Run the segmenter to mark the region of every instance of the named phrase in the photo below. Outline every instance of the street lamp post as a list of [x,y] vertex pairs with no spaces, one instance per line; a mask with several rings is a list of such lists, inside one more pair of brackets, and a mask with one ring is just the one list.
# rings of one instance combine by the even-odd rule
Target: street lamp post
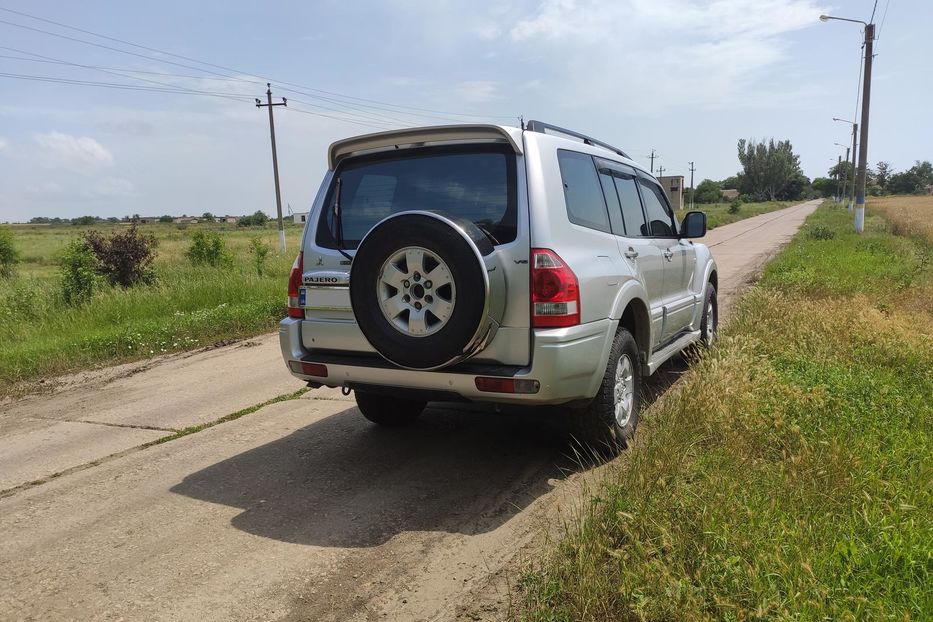
[[[850,147],[837,142],[833,144],[841,147],[845,147],[846,153],[845,160],[847,164],[845,171],[845,175],[843,179],[843,184],[840,202],[845,199],[847,195],[848,179],[848,170]],[[841,160],[839,164],[841,165]],[[850,210],[851,212],[851,205]]]
[[[834,117],[833,120],[850,124],[852,127],[852,143],[851,147],[852,165],[853,174],[856,169],[856,147],[858,124],[848,120]],[[855,186],[854,179],[850,192],[848,206],[849,213],[853,211],[854,204]]]
[[875,25],[859,20],[821,15],[820,20],[824,22],[831,20],[844,21],[863,24],[864,28],[864,61],[861,121],[861,139],[858,146],[859,160],[855,186],[855,229],[857,233],[862,233],[864,229],[864,217],[867,153],[872,63]]

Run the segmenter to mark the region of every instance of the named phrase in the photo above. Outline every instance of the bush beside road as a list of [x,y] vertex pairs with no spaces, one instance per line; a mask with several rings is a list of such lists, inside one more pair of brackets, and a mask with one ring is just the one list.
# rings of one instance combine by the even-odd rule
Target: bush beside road
[[[813,214],[790,246],[766,269],[762,282],[745,296],[717,348],[693,366],[676,389],[647,412],[634,447],[624,454],[609,481],[585,504],[546,558],[522,576],[525,605],[519,615],[528,620],[869,619],[930,619],[933,615],[930,556],[933,549],[933,490],[933,465],[929,451],[933,437],[933,277],[928,263],[932,248],[928,237],[895,235],[899,221],[885,221],[878,213],[914,212],[924,223],[933,218],[933,198],[870,200],[864,235],[854,235],[850,213],[828,203]],[[808,235],[818,227],[830,229],[834,235]]]

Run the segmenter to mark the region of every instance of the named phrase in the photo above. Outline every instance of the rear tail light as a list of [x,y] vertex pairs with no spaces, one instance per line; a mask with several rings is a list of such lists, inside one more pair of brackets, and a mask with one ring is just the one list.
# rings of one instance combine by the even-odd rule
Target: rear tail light
[[580,301],[578,280],[573,272],[554,251],[547,249],[532,249],[531,289],[532,299],[532,327],[537,328],[548,328],[573,326],[580,323]]
[[296,258],[291,271],[288,283],[288,317],[297,318],[304,318],[304,311],[300,305],[300,290],[302,285],[303,265],[303,251],[301,251]]

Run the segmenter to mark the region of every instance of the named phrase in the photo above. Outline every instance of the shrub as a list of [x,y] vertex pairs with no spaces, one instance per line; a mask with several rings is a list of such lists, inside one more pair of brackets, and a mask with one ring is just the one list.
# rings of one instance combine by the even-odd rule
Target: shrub
[[155,275],[152,266],[155,256],[156,239],[154,235],[140,233],[135,222],[126,231],[114,233],[108,239],[99,232],[92,230],[85,233],[85,241],[96,257],[99,263],[98,272],[112,284],[124,287],[130,287],[140,283],[150,283],[154,281]]
[[71,220],[71,225],[83,226],[87,226],[95,224],[99,219],[93,216],[88,215],[86,216],[82,216]]
[[731,214],[736,214],[740,211],[742,203],[741,199],[737,197],[731,201],[728,211]]
[[67,304],[76,306],[85,302],[91,298],[98,282],[100,265],[96,256],[86,239],[74,239],[66,246],[59,259],[59,263],[62,280],[62,295]]
[[257,236],[250,239],[250,252],[253,256],[254,265],[255,265],[258,277],[262,277],[265,263],[270,250],[269,245]]
[[193,236],[191,245],[185,254],[193,265],[207,265],[214,266],[229,265],[233,259],[232,255],[228,249],[224,240],[217,232],[209,231],[197,231]]
[[20,256],[14,242],[12,231],[6,227],[0,227],[0,277],[8,277],[12,275],[16,265],[20,260]]
[[240,226],[264,226],[269,220],[268,216],[260,210],[257,210],[254,214],[241,217],[236,225]]
[[172,216],[170,215],[163,215],[159,217],[158,222],[163,223],[172,223],[174,220]]
[[810,239],[821,240],[830,240],[834,238],[834,231],[827,226],[823,225],[817,225],[809,230],[807,234]]

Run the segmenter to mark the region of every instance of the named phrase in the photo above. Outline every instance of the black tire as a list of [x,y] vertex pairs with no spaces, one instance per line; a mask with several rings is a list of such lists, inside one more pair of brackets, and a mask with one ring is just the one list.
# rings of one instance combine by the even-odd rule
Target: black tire
[[[410,369],[434,369],[458,362],[465,358],[485,321],[487,288],[484,265],[474,244],[459,231],[445,221],[427,215],[411,213],[388,218],[371,230],[362,242],[352,262],[350,282],[350,294],[353,311],[361,331],[374,349],[390,362]],[[441,258],[449,270],[457,294],[450,316],[438,331],[423,337],[401,333],[386,317],[381,309],[377,294],[377,283],[383,264],[395,253],[409,247],[424,248]]]
[[[610,456],[625,448],[632,439],[639,421],[642,386],[642,379],[637,346],[635,339],[627,330],[620,328],[616,333],[605,372],[598,393],[589,405],[582,410],[572,414],[574,421],[573,429],[575,440],[598,454]],[[631,367],[633,388],[631,396],[631,411],[627,419],[621,424],[616,417],[616,402],[615,395],[617,370],[623,356],[628,357]]]
[[[707,286],[700,326],[701,332],[700,345],[708,350],[714,344],[718,333],[718,308],[717,293],[715,288],[711,282]],[[710,310],[713,314],[710,318]]]
[[355,397],[358,408],[366,419],[377,424],[389,427],[397,427],[409,425],[416,421],[426,406],[426,402],[399,398],[382,394],[376,394],[365,392],[355,391]]

